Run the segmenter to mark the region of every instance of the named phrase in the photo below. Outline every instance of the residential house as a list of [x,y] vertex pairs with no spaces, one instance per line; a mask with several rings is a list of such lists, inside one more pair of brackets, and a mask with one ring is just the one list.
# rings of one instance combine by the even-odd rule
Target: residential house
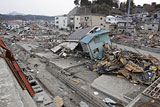
[[15,20],[11,21],[7,21],[7,23],[5,25],[6,28],[9,29],[17,29],[25,25],[25,22],[20,20]]
[[114,16],[106,16],[106,22],[113,24],[117,24],[118,22],[123,20],[122,17],[123,16],[116,15]]
[[66,31],[68,27],[67,26],[67,16],[66,15],[62,15],[60,16],[56,16],[55,19],[55,28],[59,29],[63,29],[61,30],[66,29]]
[[148,17],[149,13],[147,12],[143,12],[139,13],[133,14],[133,20],[134,18],[137,22],[141,23],[140,22],[148,20],[150,18]]
[[82,18],[80,20],[81,26],[99,26],[104,29],[109,30],[109,26],[110,24],[106,22],[106,17],[102,15],[98,15],[92,14],[90,15],[83,15],[79,16]]
[[109,32],[111,31],[107,30],[103,30],[99,27],[97,26],[93,26],[95,27],[90,27],[82,29],[79,29],[74,32],[68,37],[66,41],[71,42],[76,42],[80,44],[82,48],[84,53],[88,53],[91,59],[95,59],[102,58],[104,50],[104,47],[105,43],[111,44],[109,36]]
[[143,24],[144,30],[147,30],[155,32],[160,31],[160,26],[159,22],[155,21],[147,21]]
[[152,19],[154,19],[156,21],[160,21],[160,12],[158,12],[152,15]]
[[[122,33],[126,32],[135,33],[135,28],[132,22],[130,21],[125,20],[121,21],[117,23],[117,27],[116,32],[121,34]],[[129,31],[126,31],[127,30]]]

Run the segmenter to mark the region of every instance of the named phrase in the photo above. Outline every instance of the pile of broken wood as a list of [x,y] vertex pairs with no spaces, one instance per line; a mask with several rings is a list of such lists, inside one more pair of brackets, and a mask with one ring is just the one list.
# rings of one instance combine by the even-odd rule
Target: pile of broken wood
[[160,76],[160,61],[151,55],[146,56],[144,55],[139,54],[128,51],[124,51],[115,49],[107,49],[107,50],[104,54],[104,56],[102,60],[101,61],[97,61],[93,68],[100,74],[109,74],[114,75],[112,74],[119,76],[117,77],[121,77],[129,79],[131,82],[136,83],[145,84],[149,85],[154,81]]

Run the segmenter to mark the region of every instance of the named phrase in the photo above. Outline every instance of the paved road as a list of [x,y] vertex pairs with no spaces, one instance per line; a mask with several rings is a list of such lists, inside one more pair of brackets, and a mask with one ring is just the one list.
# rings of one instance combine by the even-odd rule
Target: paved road
[[133,52],[140,53],[145,55],[149,55],[150,54],[160,60],[160,54],[156,53],[143,50],[136,48],[126,46],[114,43],[111,44],[118,47],[116,48],[120,48],[124,50],[128,50]]

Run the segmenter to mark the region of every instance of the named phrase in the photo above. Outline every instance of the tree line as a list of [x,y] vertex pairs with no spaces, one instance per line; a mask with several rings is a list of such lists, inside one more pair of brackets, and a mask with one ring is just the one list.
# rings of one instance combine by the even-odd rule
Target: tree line
[[114,7],[118,8],[119,0],[95,0],[92,2],[88,0],[75,0],[74,3],[76,5],[84,6],[95,5],[97,4],[98,5],[106,4],[112,7]]

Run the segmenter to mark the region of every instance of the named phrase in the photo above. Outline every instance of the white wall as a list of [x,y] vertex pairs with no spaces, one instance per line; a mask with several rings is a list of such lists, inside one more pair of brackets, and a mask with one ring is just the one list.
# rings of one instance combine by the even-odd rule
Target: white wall
[[80,28],[80,16],[75,16],[74,19],[74,30],[76,30]]
[[107,16],[106,18],[106,22],[108,22],[112,24],[116,24],[117,22],[115,17],[113,16]]
[[59,18],[59,29],[67,29],[67,16],[62,16],[60,17]]
[[67,16],[59,16],[55,17],[55,27],[59,29],[67,29]]
[[55,17],[55,27],[58,28],[59,24],[59,17]]
[[151,24],[144,24],[144,29],[147,30],[151,30],[158,31],[158,24],[153,24],[155,23]]

